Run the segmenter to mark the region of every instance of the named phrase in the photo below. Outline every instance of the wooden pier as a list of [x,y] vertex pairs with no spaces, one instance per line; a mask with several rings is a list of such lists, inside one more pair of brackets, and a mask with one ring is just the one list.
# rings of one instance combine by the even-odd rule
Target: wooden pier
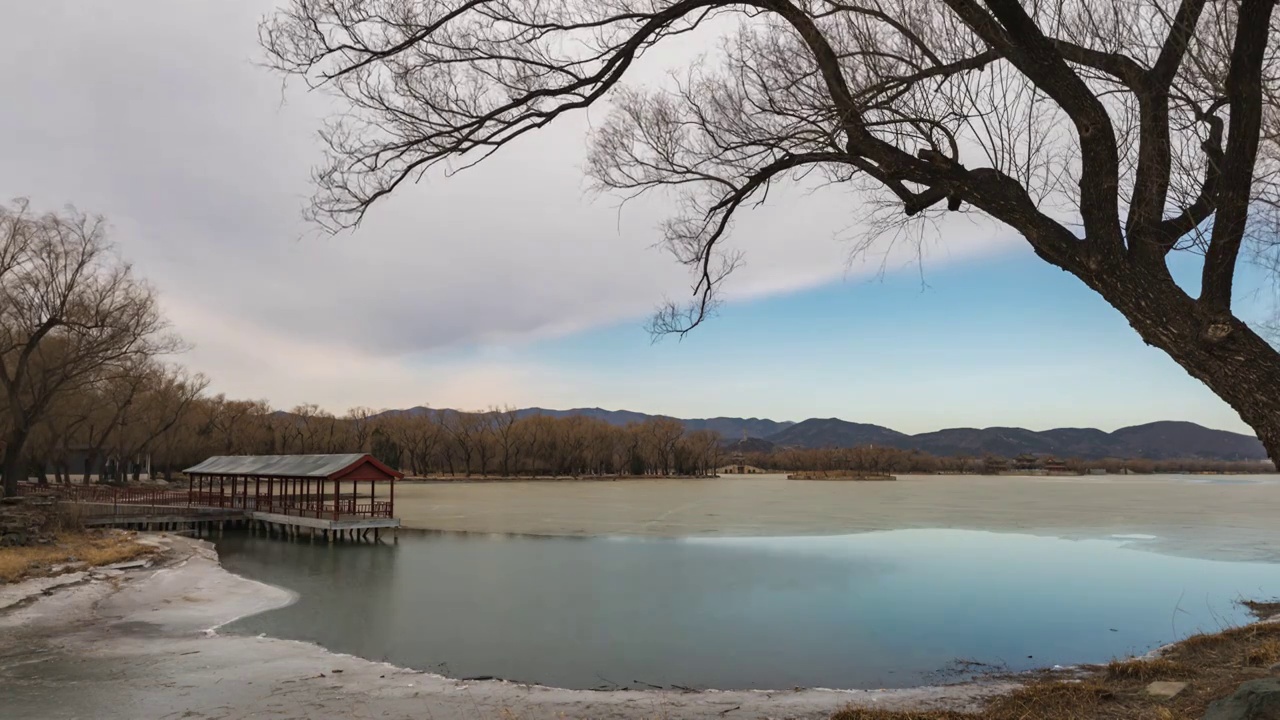
[[[193,531],[200,535],[237,527],[274,537],[326,542],[366,540],[379,541],[384,530],[397,531],[401,521],[394,516],[394,482],[403,476],[367,454],[337,455],[251,456],[216,456],[187,470],[189,486],[184,490],[115,487],[96,485],[22,485],[21,495],[49,495],[72,509],[86,526],[110,526],[144,530]],[[379,498],[379,485],[385,487],[385,498]]]

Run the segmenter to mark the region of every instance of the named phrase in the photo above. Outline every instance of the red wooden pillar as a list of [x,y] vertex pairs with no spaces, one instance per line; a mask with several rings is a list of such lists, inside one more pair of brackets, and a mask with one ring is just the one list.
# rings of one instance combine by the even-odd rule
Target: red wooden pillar
[[390,494],[389,517],[394,518],[394,491],[396,479],[393,475],[390,479]]
[[334,505],[333,518],[335,521],[339,519],[339,508],[341,500],[340,493],[340,480],[335,478],[334,481],[335,485],[334,492]]
[[220,475],[219,478],[219,507],[224,507],[225,505],[224,485],[225,477]]

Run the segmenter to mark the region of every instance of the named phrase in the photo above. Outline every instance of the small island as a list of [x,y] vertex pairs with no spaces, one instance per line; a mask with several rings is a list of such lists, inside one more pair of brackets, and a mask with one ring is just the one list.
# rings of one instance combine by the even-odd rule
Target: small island
[[805,471],[788,474],[787,478],[791,480],[842,480],[865,481],[896,481],[896,476],[879,473],[860,472],[849,470],[823,471]]

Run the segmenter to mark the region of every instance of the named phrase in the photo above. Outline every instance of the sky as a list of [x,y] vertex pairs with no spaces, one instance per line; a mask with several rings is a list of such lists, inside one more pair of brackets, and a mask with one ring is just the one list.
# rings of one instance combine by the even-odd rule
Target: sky
[[[739,220],[730,240],[746,254],[718,316],[683,339],[651,340],[644,323],[657,304],[690,291],[687,272],[655,245],[665,210],[661,197],[630,203],[592,191],[583,175],[587,132],[600,118],[585,112],[535,134],[476,168],[449,178],[434,174],[378,206],[355,233],[325,236],[301,219],[321,150],[316,131],[332,105],[258,66],[257,23],[268,5],[257,1],[85,3],[77,0],[5,1],[0,84],[0,198],[28,197],[41,210],[70,204],[108,217],[119,250],[157,289],[173,326],[194,347],[179,360],[211,378],[211,391],[265,400],[282,409],[310,401],[338,414],[353,406],[484,408],[497,405],[626,409],[684,417],[749,416],[788,420],[833,416],[917,433],[952,426],[1117,427],[1170,418],[1248,433],[1237,414],[1160,352],[1143,344],[1121,316],[1075,279],[1035,258],[1024,242],[1006,231],[956,216],[931,237],[921,262],[901,244],[860,262],[850,260],[855,197],[838,190],[780,192]],[[1261,314],[1269,284],[1247,272],[1240,292],[1246,313]],[[1195,276],[1191,259],[1174,268],[1179,277]]]

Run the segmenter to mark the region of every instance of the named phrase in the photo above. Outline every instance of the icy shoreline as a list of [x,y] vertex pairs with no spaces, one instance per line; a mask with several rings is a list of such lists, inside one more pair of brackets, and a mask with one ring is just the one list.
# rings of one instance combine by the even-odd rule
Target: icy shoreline
[[[157,567],[64,586],[48,594],[32,585],[31,595],[0,616],[0,684],[13,692],[15,717],[64,718],[151,718],[173,713],[189,718],[270,716],[292,718],[340,717],[429,718],[433,720],[544,719],[638,720],[657,717],[826,719],[837,708],[850,704],[891,709],[942,707],[973,710],[983,698],[1015,687],[1014,683],[998,682],[891,690],[674,691],[656,690],[574,690],[497,681],[457,680],[329,651],[312,644],[275,638],[220,635],[216,629],[241,617],[282,607],[296,600],[291,592],[232,574],[222,567],[210,543],[165,535],[166,557]],[[74,694],[48,692],[70,683],[77,687]]]

